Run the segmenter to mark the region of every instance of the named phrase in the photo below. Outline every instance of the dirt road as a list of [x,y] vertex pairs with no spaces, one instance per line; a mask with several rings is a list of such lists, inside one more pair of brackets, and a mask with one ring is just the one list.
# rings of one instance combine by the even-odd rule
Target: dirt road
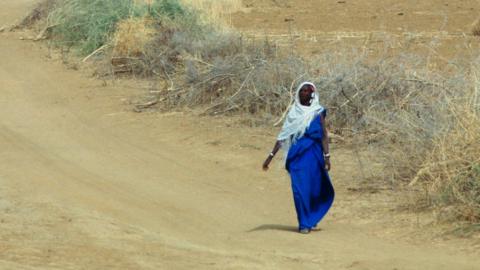
[[[400,234],[393,238],[377,232],[386,228],[373,222],[361,224],[356,222],[359,212],[369,214],[365,200],[347,192],[345,188],[355,175],[353,162],[345,150],[338,150],[334,161],[346,165],[331,172],[338,192],[336,207],[322,225],[323,230],[307,236],[295,233],[296,220],[288,181],[281,167],[275,167],[267,174],[260,171],[259,166],[274,137],[267,131],[227,126],[222,120],[200,118],[183,114],[134,114],[124,102],[137,93],[125,84],[105,82],[90,78],[88,74],[68,69],[58,61],[48,58],[47,50],[32,42],[19,40],[22,33],[0,33],[0,269],[436,269],[479,269],[480,255],[462,250],[461,246],[403,241]],[[0,11],[0,25],[8,23],[27,10],[34,1],[3,0]]]

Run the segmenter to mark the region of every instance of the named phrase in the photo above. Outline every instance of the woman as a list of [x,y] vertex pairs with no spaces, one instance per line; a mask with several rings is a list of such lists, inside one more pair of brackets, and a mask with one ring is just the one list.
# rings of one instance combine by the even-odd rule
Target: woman
[[286,169],[290,174],[295,206],[299,225],[299,232],[306,234],[316,227],[318,223],[328,211],[334,201],[334,191],[328,173],[331,167],[328,140],[328,135],[325,124],[326,110],[320,105],[316,88],[314,84],[309,82],[304,82],[297,89],[295,96],[295,102],[289,112],[273,149],[263,164],[263,169],[268,170],[269,165],[275,155],[281,147],[286,151]]

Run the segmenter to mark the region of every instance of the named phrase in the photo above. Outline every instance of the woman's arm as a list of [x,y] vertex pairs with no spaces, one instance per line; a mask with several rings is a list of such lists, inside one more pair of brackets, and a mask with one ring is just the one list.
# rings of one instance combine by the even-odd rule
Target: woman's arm
[[276,141],[276,142],[273,148],[271,153],[268,156],[264,162],[262,166],[263,170],[267,171],[269,167],[268,167],[273,158],[280,148],[282,143],[280,142],[282,141]]
[[328,172],[329,171],[331,167],[330,158],[329,141],[328,132],[326,125],[325,115],[324,117],[323,113],[320,118],[323,130],[322,142],[322,146],[324,153],[325,164],[325,168]]

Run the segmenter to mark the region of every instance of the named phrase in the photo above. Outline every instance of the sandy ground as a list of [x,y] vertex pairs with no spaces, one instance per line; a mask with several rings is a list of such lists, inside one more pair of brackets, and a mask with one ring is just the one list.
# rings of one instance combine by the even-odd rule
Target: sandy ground
[[[431,232],[431,219],[397,211],[395,191],[387,190],[359,193],[363,176],[352,150],[332,146],[334,155],[332,177],[337,191],[336,204],[322,224],[322,231],[305,236],[295,232],[296,220],[288,179],[280,165],[274,165],[269,173],[264,173],[259,168],[274,139],[275,130],[246,128],[224,119],[201,118],[187,113],[157,113],[135,114],[127,102],[140,91],[131,87],[137,82],[103,81],[89,77],[87,73],[68,69],[37,43],[18,39],[23,33],[0,33],[0,269],[383,269],[480,269],[479,246],[472,240],[444,239]],[[34,1],[2,0],[0,12],[0,25],[9,23],[25,13]]]
[[477,38],[471,35],[472,24],[480,17],[480,2],[476,0],[455,0],[451,1],[439,0],[418,1],[410,0],[405,1],[387,0],[328,0],[324,1],[316,0],[243,0],[246,9],[234,13],[231,20],[234,27],[241,30],[249,36],[264,39],[265,35],[282,46],[290,46],[308,57],[316,54],[348,51],[354,48],[364,51],[373,56],[381,56],[403,53],[410,53],[429,57],[440,61],[439,66],[444,65],[455,58],[476,56],[480,46]]
[[335,0],[322,1],[316,0],[243,0],[246,10],[233,16],[233,23],[236,28],[245,29],[263,28],[269,32],[273,30],[286,31],[285,23],[290,23],[297,29],[327,32],[339,31],[352,32],[381,31],[394,32],[398,33],[407,31],[416,32],[431,32],[436,31],[459,32],[469,32],[471,24],[479,17],[480,3],[475,0],[455,0],[451,1],[439,0],[420,1],[408,0],[404,1],[386,0],[347,0],[343,1]]

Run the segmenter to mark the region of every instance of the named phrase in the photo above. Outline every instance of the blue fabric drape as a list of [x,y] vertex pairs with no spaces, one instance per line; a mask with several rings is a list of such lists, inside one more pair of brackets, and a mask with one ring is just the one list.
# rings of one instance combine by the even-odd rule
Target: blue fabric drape
[[299,229],[310,229],[316,226],[319,221],[324,217],[332,205],[334,198],[334,189],[331,183],[328,173],[325,168],[325,163],[321,141],[323,136],[323,129],[319,115],[314,118],[303,137],[299,138],[290,148],[287,155],[286,168],[290,175],[295,206],[299,225]]

